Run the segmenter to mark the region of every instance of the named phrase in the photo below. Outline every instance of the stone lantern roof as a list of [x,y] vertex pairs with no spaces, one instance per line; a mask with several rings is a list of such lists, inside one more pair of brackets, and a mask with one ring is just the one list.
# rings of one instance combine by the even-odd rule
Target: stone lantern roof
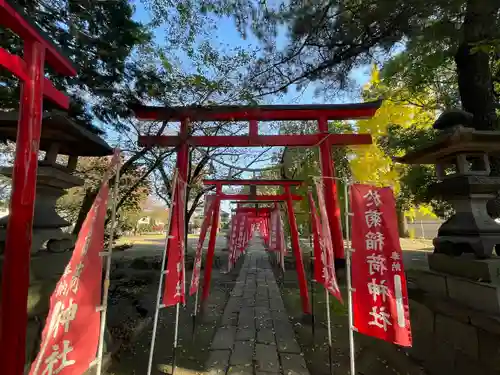
[[394,161],[406,164],[436,164],[442,160],[458,154],[485,153],[489,155],[500,154],[500,132],[496,131],[481,131],[459,125],[442,132],[442,133],[433,141],[401,157],[393,157]]
[[[113,151],[111,147],[100,137],[78,124],[63,112],[57,111],[52,111],[43,113],[40,146],[40,150],[48,151],[52,148],[54,144],[58,144],[58,153],[63,155],[74,156],[104,156],[111,155]],[[14,141],[16,140],[18,122],[19,112],[0,112],[0,139]]]

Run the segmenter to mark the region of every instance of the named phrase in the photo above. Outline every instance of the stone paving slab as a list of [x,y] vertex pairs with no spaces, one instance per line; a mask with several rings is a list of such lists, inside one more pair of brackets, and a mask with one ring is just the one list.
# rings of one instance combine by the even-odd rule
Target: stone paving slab
[[220,327],[216,333],[211,347],[212,350],[232,349],[236,333],[236,327]]
[[209,375],[309,375],[300,347],[295,338],[295,334],[286,313],[282,298],[269,262],[267,254],[261,245],[254,242],[250,247],[234,288],[220,320],[220,326],[215,335],[211,348],[210,357],[206,367]]
[[309,373],[303,356],[299,354],[291,354],[281,353],[280,358],[284,374],[289,375],[308,375]]

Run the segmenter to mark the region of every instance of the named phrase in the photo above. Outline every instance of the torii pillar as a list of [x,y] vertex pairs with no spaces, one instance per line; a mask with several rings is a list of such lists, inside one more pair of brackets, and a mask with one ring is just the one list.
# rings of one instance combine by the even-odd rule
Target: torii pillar
[[0,64],[20,80],[21,86],[20,109],[16,140],[16,149],[12,175],[12,193],[10,201],[10,215],[7,228],[2,275],[2,291],[0,307],[0,359],[3,375],[20,375],[24,371],[27,318],[27,304],[31,247],[39,148],[42,124],[43,104],[44,97],[63,109],[69,109],[69,98],[55,88],[51,81],[44,74],[44,68],[48,64],[58,73],[65,76],[75,76],[77,72],[72,63],[22,12],[7,1],[0,0],[0,25],[11,30],[23,40],[23,57],[11,54],[0,47]]

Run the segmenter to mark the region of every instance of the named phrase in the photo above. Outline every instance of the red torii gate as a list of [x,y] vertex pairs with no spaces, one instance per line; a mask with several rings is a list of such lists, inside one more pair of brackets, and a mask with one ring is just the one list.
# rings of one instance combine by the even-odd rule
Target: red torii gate
[[69,98],[55,88],[52,83],[44,75],[44,67],[46,62],[59,74],[67,76],[76,76],[76,70],[70,61],[55,45],[14,6],[5,0],[0,0],[0,24],[16,33],[23,41],[23,59],[0,48],[0,64],[20,80],[22,86],[20,98],[20,113],[17,130],[15,157],[12,176],[12,193],[10,203],[10,215],[7,228],[2,275],[2,298],[0,306],[0,361],[2,365],[2,374],[11,375],[18,375],[24,372],[27,313],[27,299],[29,284],[29,270],[36,183],[43,107],[43,98],[45,97],[63,109],[69,109]]
[[[300,252],[297,225],[293,211],[293,201],[300,201],[303,197],[291,193],[290,186],[299,186],[303,182],[296,180],[203,180],[203,184],[207,186],[215,186],[215,194],[214,209],[213,213],[205,267],[205,276],[203,280],[202,304],[207,299],[210,291],[210,283],[212,275],[212,267],[217,233],[219,226],[219,222],[220,200],[236,200],[262,202],[273,202],[286,201],[289,212],[290,223],[290,227],[295,229],[297,237],[293,247],[295,256],[297,260],[297,270],[302,300],[302,307],[305,314],[310,314],[309,298],[302,259],[302,255]],[[265,194],[261,195],[251,194],[223,194],[222,189],[223,185],[234,186],[283,186],[285,190],[285,194]]]
[[[338,146],[372,144],[371,134],[333,134],[328,132],[328,120],[341,120],[371,118],[383,102],[379,101],[353,104],[284,105],[244,106],[211,106],[163,107],[139,105],[130,106],[140,120],[157,120],[181,123],[179,135],[173,136],[139,136],[139,145],[146,146],[178,147],[176,167],[182,180],[187,179],[189,146],[200,147],[253,147],[274,146],[307,147],[319,146],[320,156],[322,175],[324,179],[324,195],[331,198],[326,200],[327,210],[336,259],[344,258],[343,245],[340,223],[340,210],[338,204],[333,159],[331,153],[331,146]],[[192,121],[249,121],[249,135],[221,136],[191,136],[188,123]],[[318,134],[269,135],[260,135],[258,131],[258,121],[299,121],[301,120],[316,120],[318,124]]]
[[[139,105],[132,105],[131,108],[139,120],[155,120],[181,123],[179,135],[173,136],[139,136],[139,145],[147,146],[177,147],[177,157],[176,168],[181,179],[187,181],[189,158],[189,146],[198,147],[261,147],[266,146],[319,147],[322,173],[324,180],[324,187],[327,209],[336,258],[344,258],[342,234],[340,224],[340,211],[338,205],[333,160],[330,149],[334,145],[339,146],[372,144],[371,134],[333,134],[328,132],[328,120],[339,120],[371,118],[380,106],[382,101],[371,102],[354,104],[286,105],[245,106],[211,106],[163,107]],[[194,136],[190,134],[189,121],[249,121],[249,135],[221,136]],[[318,134],[271,135],[260,135],[258,129],[258,121],[299,121],[302,120],[316,120],[318,124]],[[210,280],[210,272],[205,274],[203,297],[206,298]],[[179,225],[185,225],[179,217],[173,216],[170,230]],[[218,228],[218,215],[214,215],[217,219],[212,226],[212,232]],[[177,196],[185,196],[185,190],[177,192]],[[215,205],[218,213],[220,206],[220,198]],[[304,310],[310,309],[303,300]],[[220,184],[217,193],[222,195]],[[212,262],[210,258],[207,254],[207,262]],[[285,187],[285,193],[290,187]],[[289,199],[286,204],[292,204]],[[258,199],[265,199],[258,195]],[[211,246],[215,246],[214,239]]]
[[[203,185],[213,185],[216,189],[215,200],[216,200],[210,239],[207,252],[207,261],[208,267],[205,265],[205,270],[204,285],[202,301],[208,296],[211,274],[211,269],[212,261],[215,249],[216,235],[218,227],[218,218],[221,199],[230,198],[238,201],[240,196],[242,200],[251,200],[256,202],[265,201],[273,201],[271,202],[285,201],[287,205],[288,215],[291,232],[292,248],[296,261],[296,267],[301,297],[302,306],[304,314],[311,314],[311,309],[309,299],[307,284],[300,246],[297,223],[295,217],[293,205],[293,200],[302,200],[302,196],[296,196],[291,193],[291,186],[301,186],[302,181],[298,180],[267,180],[263,179],[235,180],[225,179],[227,180],[204,180]],[[284,188],[285,194],[269,195],[258,195],[255,193],[247,195],[228,195],[222,193],[222,187],[225,186],[248,186],[252,187],[261,186],[280,186]]]

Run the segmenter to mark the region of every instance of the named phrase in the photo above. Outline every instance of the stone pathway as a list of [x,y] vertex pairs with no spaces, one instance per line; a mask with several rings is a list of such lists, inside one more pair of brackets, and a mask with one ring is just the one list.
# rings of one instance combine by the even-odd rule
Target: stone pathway
[[250,246],[235,286],[224,311],[222,319],[211,346],[209,359],[207,363],[207,373],[211,375],[309,375],[301,350],[295,338],[294,330],[290,323],[284,307],[283,301],[266,253],[262,246],[255,241]]

